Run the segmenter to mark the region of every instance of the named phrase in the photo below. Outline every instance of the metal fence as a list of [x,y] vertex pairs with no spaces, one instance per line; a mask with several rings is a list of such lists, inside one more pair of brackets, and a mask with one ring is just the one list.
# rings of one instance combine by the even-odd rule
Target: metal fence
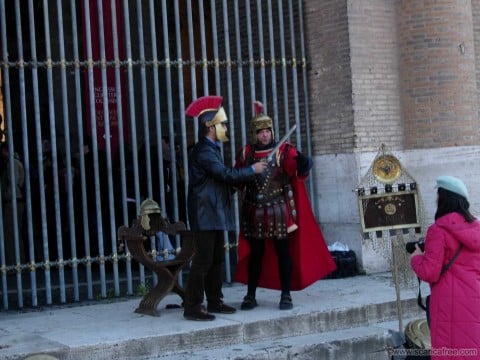
[[[188,182],[188,149],[197,139],[197,121],[185,118],[184,111],[191,100],[203,95],[222,94],[229,119],[230,142],[223,147],[226,163],[233,163],[235,153],[248,140],[248,127],[254,99],[262,101],[275,124],[277,138],[294,124],[301,129],[293,140],[302,151],[310,154],[308,104],[303,25],[302,1],[292,0],[223,1],[111,0],[0,0],[1,130],[5,157],[1,158],[0,250],[2,309],[26,308],[133,295],[156,281],[155,277],[132,259],[128,251],[117,242],[116,230],[119,226],[131,224],[144,198],[153,198],[171,222],[182,220],[188,224],[185,195]],[[225,234],[226,281],[231,282],[236,259],[236,234]],[[153,256],[164,247],[153,236],[149,244]],[[180,247],[179,239],[171,239],[173,252]],[[24,183],[16,185],[23,175],[19,167],[23,166]]]

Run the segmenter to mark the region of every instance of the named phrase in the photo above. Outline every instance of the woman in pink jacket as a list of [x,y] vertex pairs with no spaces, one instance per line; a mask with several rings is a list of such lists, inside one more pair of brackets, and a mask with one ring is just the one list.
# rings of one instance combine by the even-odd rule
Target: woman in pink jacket
[[[432,345],[431,359],[480,359],[480,222],[469,211],[468,193],[467,189],[462,181],[452,176],[439,176],[437,180],[438,193],[437,198],[437,210],[435,216],[435,223],[428,228],[426,236],[424,253],[417,245],[411,259],[411,265],[414,271],[421,280],[429,283],[431,291],[429,308],[431,341]],[[441,271],[452,261],[445,271]]]

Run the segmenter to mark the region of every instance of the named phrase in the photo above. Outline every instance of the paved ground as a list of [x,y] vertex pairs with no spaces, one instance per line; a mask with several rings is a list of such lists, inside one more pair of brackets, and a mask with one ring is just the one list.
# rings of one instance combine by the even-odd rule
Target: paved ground
[[[319,281],[302,291],[292,293],[294,308],[285,312],[278,309],[279,292],[260,288],[257,295],[259,306],[251,311],[238,311],[231,315],[220,315],[212,322],[185,321],[182,308],[166,309],[167,304],[181,304],[181,299],[175,294],[169,295],[159,304],[160,316],[155,317],[134,313],[140,298],[88,305],[54,308],[41,311],[20,312],[0,312],[0,359],[22,359],[37,354],[49,354],[60,359],[152,359],[157,358],[182,359],[248,359],[251,353],[254,359],[263,358],[268,359],[285,358],[312,359],[316,357],[287,355],[301,342],[331,343],[342,338],[349,338],[349,344],[354,344],[353,340],[361,334],[384,339],[386,335],[401,331],[410,319],[424,316],[415,303],[417,289],[414,285],[400,290],[401,320],[399,315],[396,289],[389,273],[338,279],[327,279]],[[246,285],[234,284],[224,286],[225,302],[238,308],[246,291]],[[367,354],[357,354],[351,359],[373,358]],[[356,349],[349,352],[367,352],[358,342]],[[373,352],[388,353],[384,348],[367,350]],[[422,287],[422,295],[428,295],[428,289]],[[259,357],[260,352],[268,357]]]

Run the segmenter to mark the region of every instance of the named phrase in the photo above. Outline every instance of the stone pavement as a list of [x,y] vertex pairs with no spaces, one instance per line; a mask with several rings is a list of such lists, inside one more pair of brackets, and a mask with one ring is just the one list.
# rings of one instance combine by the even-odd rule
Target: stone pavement
[[[392,358],[389,348],[401,348],[403,343],[403,329],[410,320],[426,316],[416,304],[417,287],[414,285],[400,290],[402,321],[398,317],[397,297],[390,272],[339,279],[323,279],[301,291],[292,292],[294,306],[292,310],[280,311],[278,307],[280,292],[266,289],[259,289],[257,295],[258,307],[249,311],[238,310],[235,314],[227,315],[216,314],[217,319],[210,322],[196,322],[183,319],[183,308],[166,309],[166,305],[182,303],[177,294],[168,295],[159,305],[160,315],[155,317],[134,313],[140,298],[107,302],[91,305],[79,305],[45,309],[41,311],[17,312],[0,312],[0,359],[42,359],[38,354],[50,355],[58,359],[210,359],[386,359]],[[224,285],[225,302],[238,308],[246,291],[245,284]],[[422,295],[428,295],[428,289],[422,286]]]

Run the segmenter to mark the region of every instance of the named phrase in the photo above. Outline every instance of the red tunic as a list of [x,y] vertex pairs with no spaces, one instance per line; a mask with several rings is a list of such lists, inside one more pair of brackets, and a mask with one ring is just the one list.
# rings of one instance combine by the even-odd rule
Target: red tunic
[[[296,172],[296,162],[295,158],[297,151],[293,146],[289,146],[284,158],[283,166],[290,178],[297,210],[297,229],[289,234],[290,250],[293,264],[291,290],[302,290],[318,280],[323,278],[336,269],[335,263],[327,247],[322,233],[314,217],[308,197],[304,182],[306,177],[297,177]],[[278,261],[272,239],[265,239],[265,250],[262,267],[262,271],[259,282],[260,287],[280,290],[281,288],[278,270]],[[234,279],[235,281],[248,284],[248,276],[249,244],[240,232],[238,244],[238,262]],[[252,150],[252,145],[247,145],[237,159],[236,166],[243,166],[243,160],[248,151]],[[279,149],[280,153],[285,150],[285,144]]]

